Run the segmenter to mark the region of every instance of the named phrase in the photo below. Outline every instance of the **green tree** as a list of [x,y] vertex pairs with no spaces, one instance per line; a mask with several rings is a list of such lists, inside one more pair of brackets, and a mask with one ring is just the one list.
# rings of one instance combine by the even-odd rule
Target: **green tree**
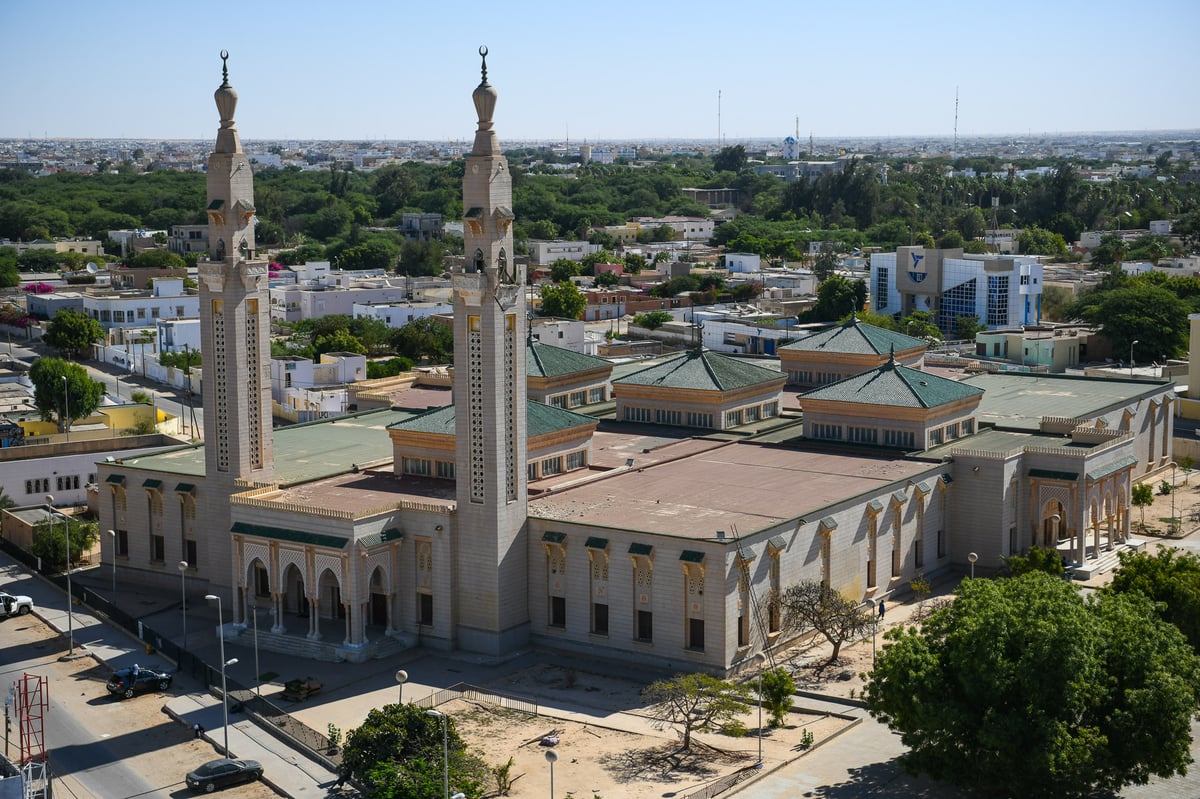
[[99,406],[104,390],[104,384],[91,379],[84,367],[56,358],[38,358],[29,370],[29,377],[34,386],[34,403],[43,421],[56,421],[60,433],[68,432],[72,423],[76,420],[90,416]]
[[826,639],[833,647],[829,662],[838,661],[842,644],[860,635],[870,627],[874,618],[870,611],[819,580],[804,580],[786,588],[780,601],[784,612],[784,625],[801,636],[811,631]]
[[444,364],[453,362],[454,344],[452,326],[427,317],[412,321],[391,333],[392,347],[397,354],[416,362],[424,362],[438,364]]
[[958,316],[955,320],[954,335],[957,340],[961,340],[974,341],[976,334],[986,329],[986,326],[981,323],[978,316],[973,315],[969,316]]
[[0,488],[0,510],[16,507],[16,503],[10,495],[9,496],[1,485]]
[[369,796],[387,799],[422,799],[443,794],[443,724],[445,724],[445,745],[449,755],[449,776],[451,789],[475,797],[483,795],[488,766],[478,757],[471,753],[457,730],[453,717],[433,718],[424,709],[412,704],[390,704],[370,711],[362,724],[347,734],[342,753],[344,770],[364,785]]
[[1091,251],[1091,262],[1093,266],[1098,267],[1118,265],[1124,260],[1128,252],[1128,245],[1121,236],[1115,233],[1109,233],[1102,236],[1099,245]]
[[1016,577],[1034,571],[1044,572],[1061,578],[1065,571],[1062,556],[1055,548],[1033,546],[1023,555],[1012,555],[1003,559],[1010,575]]
[[633,317],[633,324],[649,330],[654,330],[671,321],[673,317],[669,312],[661,310],[637,314]]
[[765,672],[761,676],[761,694],[759,699],[770,714],[772,727],[782,726],[793,704],[793,697],[796,689],[791,675],[787,669],[781,668],[776,668]]
[[[37,522],[34,527],[30,553],[41,558],[44,563],[65,569],[67,553],[64,535],[64,525],[62,516],[55,514],[49,519]],[[68,516],[67,528],[70,541],[70,553],[77,563],[82,553],[91,549],[98,539],[98,524]]]
[[1061,234],[1034,226],[1032,226],[1023,230],[1017,237],[1017,241],[1020,252],[1027,255],[1044,255],[1059,258],[1064,257],[1067,252],[1066,242]]
[[77,358],[81,352],[86,352],[91,345],[104,339],[105,333],[101,324],[86,314],[68,309],[63,309],[58,311],[48,325],[43,338],[46,344],[72,359]]
[[602,271],[594,277],[594,284],[598,287],[612,287],[620,284],[621,278],[618,273],[611,271]]
[[1172,357],[1187,350],[1189,305],[1182,300],[1171,290],[1150,283],[1139,275],[1120,288],[1108,290],[1097,289],[1082,297],[1068,313],[1097,326],[1112,343],[1117,352],[1128,352],[1132,342],[1139,341],[1134,353],[1135,359],[1143,360],[1165,354]]
[[1179,629],[1194,649],[1200,649],[1200,557],[1193,553],[1162,548],[1154,552],[1119,552],[1120,564],[1106,590],[1118,593],[1138,593],[1152,601],[1160,618]]
[[1065,799],[1116,791],[1128,783],[1144,784],[1152,776],[1167,777],[1184,772],[1190,760],[1190,723],[1200,696],[1200,661],[1179,631],[1157,618],[1151,603],[1142,597],[1111,593],[1086,601],[1072,584],[1035,570],[1018,578],[964,581],[953,604],[933,611],[921,627],[896,627],[884,634],[889,643],[877,658],[862,695],[869,712],[899,734],[907,750],[900,763],[911,774],[923,773],[982,794]]
[[693,733],[719,728],[724,723],[732,720],[747,710],[750,693],[747,687],[725,681],[704,673],[677,674],[673,679],[656,681],[642,691],[642,701],[650,706],[647,711],[660,729],[668,724],[678,726],[682,737],[680,752],[691,751]]
[[748,159],[745,146],[738,143],[738,145],[724,147],[713,157],[713,169],[718,172],[739,172],[746,166]]
[[1152,487],[1146,483],[1139,483],[1133,485],[1131,493],[1131,501],[1133,505],[1141,509],[1141,523],[1144,527],[1145,522],[1144,518],[1145,508],[1153,504],[1154,500]]
[[392,358],[385,362],[371,361],[367,362],[367,379],[376,379],[395,376],[412,370],[413,364],[412,360],[408,358],[397,357]]
[[818,282],[823,283],[835,274],[839,261],[836,244],[830,242],[823,242],[813,262],[812,270]]
[[558,259],[550,265],[550,275],[552,280],[557,283],[562,283],[569,282],[571,278],[581,274],[581,267],[580,263],[567,259]]
[[434,276],[442,274],[445,270],[445,251],[443,245],[436,241],[405,241],[400,249],[399,264],[399,271],[406,275],[429,275]]
[[365,354],[368,350],[360,341],[347,330],[342,329],[331,334],[316,337],[313,342],[314,360],[319,362],[320,356],[328,352],[347,352],[357,354]]
[[174,268],[181,268],[186,265],[183,259],[179,255],[164,249],[154,249],[141,252],[131,256],[126,263],[132,268],[155,268],[159,269]]
[[572,283],[568,282],[541,286],[542,302],[538,315],[566,319],[578,319],[583,313],[587,305],[586,296]]

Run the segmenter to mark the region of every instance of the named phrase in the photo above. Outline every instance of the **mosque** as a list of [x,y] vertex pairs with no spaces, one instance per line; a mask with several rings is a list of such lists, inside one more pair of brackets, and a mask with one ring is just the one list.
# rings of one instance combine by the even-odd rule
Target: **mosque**
[[[415,645],[498,657],[535,645],[675,669],[730,674],[790,641],[778,600],[789,585],[811,578],[864,602],[904,590],[917,575],[1001,567],[1002,558],[1036,545],[1057,546],[1078,572],[1096,568],[1129,540],[1132,481],[1171,462],[1173,392],[1169,383],[1040,375],[986,374],[955,382],[923,370],[921,341],[854,321],[782,348],[779,371],[700,349],[616,378],[607,362],[530,341],[522,291],[527,276],[513,249],[512,179],[493,124],[497,99],[483,49],[482,79],[472,96],[478,121],[463,180],[465,263],[452,274],[454,310],[453,405],[420,413],[393,407],[272,431],[270,392],[267,263],[255,247],[253,177],[233,119],[238,99],[225,70],[215,96],[220,122],[207,176],[210,259],[199,262],[206,442],[97,465],[104,562],[116,562],[124,580],[175,586],[181,560],[189,581],[225,598],[228,638],[246,635],[251,612],[257,612],[259,646],[311,658],[350,661],[391,657]],[[604,420],[570,410],[610,396],[616,401],[616,419]],[[813,387],[800,397],[803,424],[785,404],[787,381]]]

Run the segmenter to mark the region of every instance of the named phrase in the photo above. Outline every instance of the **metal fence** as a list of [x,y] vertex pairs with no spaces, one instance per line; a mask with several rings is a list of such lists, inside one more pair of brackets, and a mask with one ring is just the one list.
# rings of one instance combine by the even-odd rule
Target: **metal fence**
[[[74,588],[74,598],[92,611],[124,629],[166,658],[176,662],[181,672],[201,681],[212,694],[221,697],[221,672],[159,632],[145,624],[90,588],[80,586]],[[274,704],[233,680],[227,680],[231,712],[248,711],[249,717],[273,735],[290,745],[307,751],[332,770],[337,771],[341,761],[341,753],[330,754],[330,742],[327,737],[299,721]],[[65,592],[67,587],[66,575],[40,563],[38,558],[23,550],[7,539],[0,538],[0,549]]]
[[680,799],[711,799],[759,773],[760,769],[757,765],[744,768],[724,776],[697,790],[680,797]]
[[536,700],[511,694],[493,691],[465,683],[458,683],[448,688],[436,692],[414,702],[418,707],[432,708],[454,699],[462,698],[502,707],[533,715],[538,715],[538,705]]

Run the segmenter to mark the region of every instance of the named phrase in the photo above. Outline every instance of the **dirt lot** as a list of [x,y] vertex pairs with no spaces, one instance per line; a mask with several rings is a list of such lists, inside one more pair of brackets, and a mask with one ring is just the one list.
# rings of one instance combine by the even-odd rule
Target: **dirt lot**
[[[549,792],[550,773],[541,739],[556,735],[559,759],[554,767],[554,795],[590,799],[643,799],[674,795],[683,796],[757,761],[756,711],[745,714],[740,720],[748,732],[741,737],[701,733],[691,754],[679,753],[679,736],[670,726],[659,730],[641,709],[640,684],[548,666],[525,670],[493,687],[516,694],[538,698],[544,713],[554,713],[553,706],[574,710],[577,718],[592,717],[592,721],[565,720],[544,715],[535,716],[458,699],[439,708],[453,716],[461,734],[490,764],[501,765],[513,758],[511,797],[543,797]],[[763,751],[766,767],[804,755],[801,740],[805,729],[819,741],[846,725],[844,720],[794,711],[785,727],[764,732]],[[638,709],[636,716],[608,717],[614,707]]]
[[[194,739],[191,730],[173,721],[161,710],[167,694],[153,693],[119,701],[108,698],[104,686],[110,671],[88,656],[65,662],[57,659],[65,648],[59,636],[33,615],[4,622],[0,635],[12,663],[32,657],[37,658],[20,670],[48,677],[52,703],[46,722],[51,764],[58,776],[56,790],[77,799],[112,799],[96,788],[93,774],[115,759],[154,786],[153,796],[191,797],[183,781],[184,774],[203,762],[219,757],[210,744]],[[56,761],[54,725],[69,724],[99,746],[72,745],[73,762],[95,763],[83,768],[73,768],[62,758]],[[263,783],[233,787],[222,792],[223,799],[277,799],[277,795]],[[5,683],[20,676],[0,666]],[[15,727],[11,755],[16,756]]]

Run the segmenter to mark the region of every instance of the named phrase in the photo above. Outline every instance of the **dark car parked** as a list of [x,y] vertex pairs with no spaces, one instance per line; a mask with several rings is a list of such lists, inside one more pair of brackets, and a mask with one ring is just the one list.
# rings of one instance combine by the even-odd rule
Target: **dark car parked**
[[213,792],[217,788],[260,779],[263,772],[261,764],[253,760],[238,760],[222,758],[204,764],[186,775],[186,785],[194,791]]
[[172,675],[166,672],[142,667],[135,664],[132,668],[120,669],[115,671],[110,678],[106,686],[108,692],[113,695],[128,698],[137,693],[144,693],[150,691],[163,691],[170,687],[172,680]]

